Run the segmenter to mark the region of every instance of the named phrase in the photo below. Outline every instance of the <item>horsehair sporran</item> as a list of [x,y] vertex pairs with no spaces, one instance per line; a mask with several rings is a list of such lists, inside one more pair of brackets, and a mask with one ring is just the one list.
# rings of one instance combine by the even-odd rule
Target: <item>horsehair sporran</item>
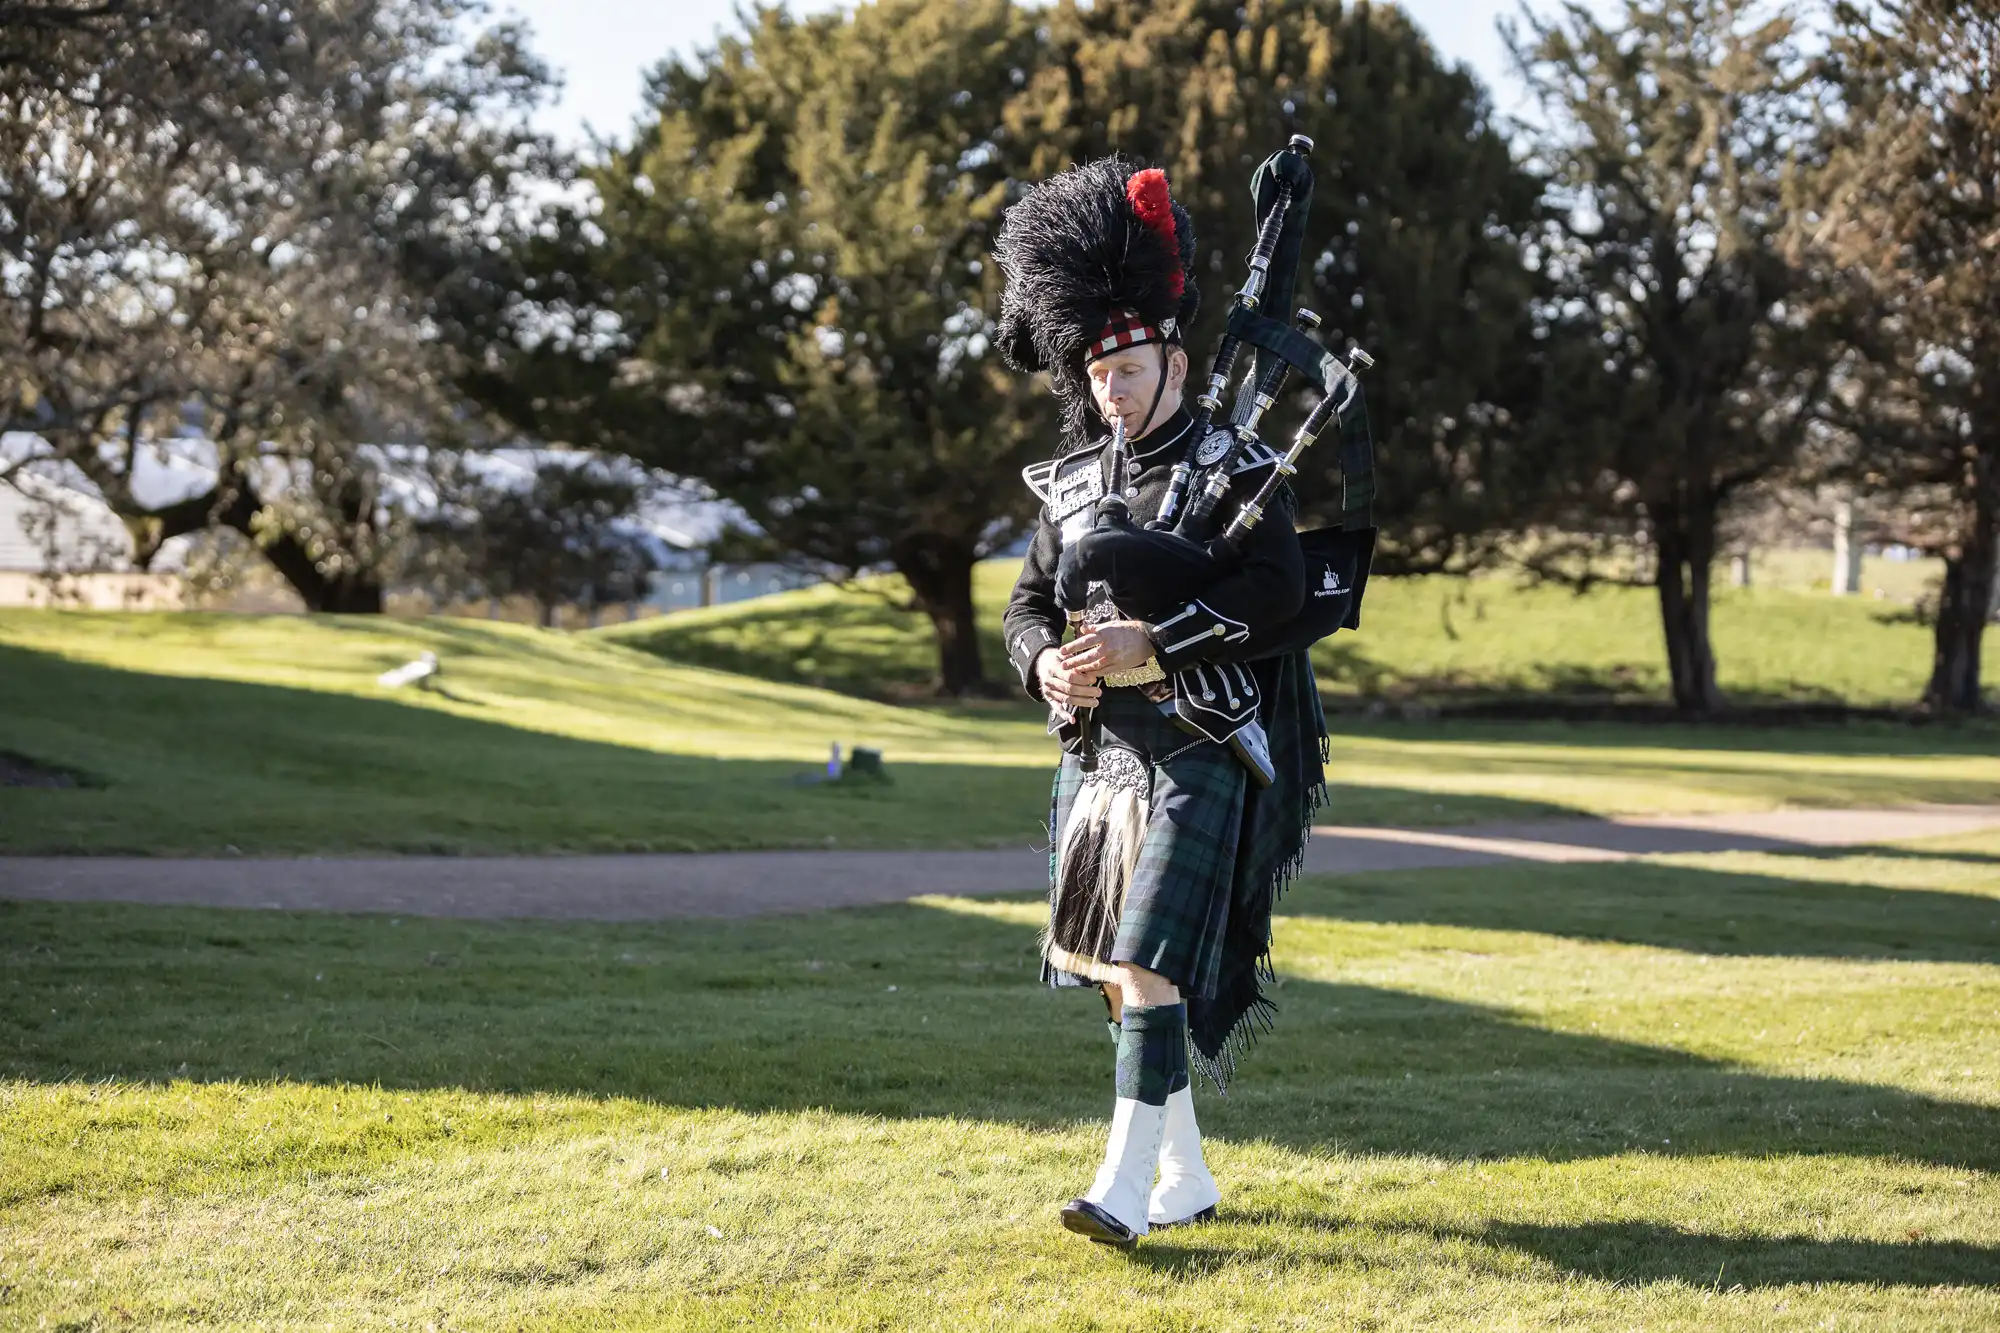
[[1151,764],[1135,752],[1121,746],[1101,749],[1096,766],[1080,790],[1058,838],[1053,909],[1043,943],[1045,957],[1057,967],[1101,982],[1115,979],[1107,962],[1124,907],[1125,897],[1138,866],[1149,816],[1152,787]]

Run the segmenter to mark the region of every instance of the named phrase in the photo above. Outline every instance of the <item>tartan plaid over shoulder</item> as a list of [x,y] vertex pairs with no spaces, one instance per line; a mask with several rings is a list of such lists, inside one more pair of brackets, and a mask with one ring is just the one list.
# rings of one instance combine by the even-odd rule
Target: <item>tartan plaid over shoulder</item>
[[1237,844],[1221,965],[1213,995],[1187,1003],[1195,1067],[1219,1087],[1225,1087],[1238,1059],[1261,1031],[1270,1029],[1277,1006],[1263,989],[1274,978],[1270,964],[1271,922],[1276,903],[1300,867],[1314,817],[1326,800],[1327,728],[1309,658],[1303,650],[1252,663],[1267,706],[1263,715],[1277,777],[1268,789],[1248,783]]

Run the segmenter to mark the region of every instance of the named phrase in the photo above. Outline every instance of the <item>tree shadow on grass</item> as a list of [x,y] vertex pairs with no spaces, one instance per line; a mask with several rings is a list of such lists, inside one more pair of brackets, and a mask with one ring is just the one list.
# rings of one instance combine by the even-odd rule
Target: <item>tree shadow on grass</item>
[[1988,1170],[2000,1165],[2000,1109],[1922,1096],[1888,1086],[1758,1073],[1668,1047],[1547,1029],[1503,1010],[1373,987],[1291,980],[1279,992],[1283,1011],[1277,1033],[1253,1052],[1240,1088],[1204,1109],[1205,1124],[1226,1137],[1260,1139],[1295,1149],[1418,1154],[1463,1160],[1527,1157],[1563,1162],[1642,1151],[1657,1156],[1844,1154],[1893,1157]]
[[[1571,783],[1681,780],[1680,784],[1720,794],[1750,796],[1778,803],[1832,807],[1882,801],[1887,781],[1880,771],[1840,766],[1841,759],[1880,757],[1921,761],[1970,757],[1967,752],[1941,748],[1820,751],[1801,745],[1801,737],[1780,733],[1768,736],[1770,746],[1742,748],[1797,756],[1824,754],[1830,764],[1807,771],[1728,761],[1728,751],[1718,746],[1715,759],[1663,760],[1655,753],[1638,762],[1632,755],[1596,760],[1554,750],[1489,753],[1455,751],[1443,756],[1414,754],[1398,760],[1401,767],[1430,767],[1456,775],[1506,776]],[[1897,802],[1932,804],[1993,804],[2000,800],[2000,777],[1989,771],[1981,774],[1901,774],[1894,778],[1893,793]],[[1602,739],[1591,742],[1592,748],[1643,750],[1664,748],[1628,734],[1617,744]],[[1451,730],[1439,735],[1411,736],[1412,742],[1478,744],[1476,738]],[[1550,734],[1537,740],[1524,736],[1508,742],[1563,747],[1573,743],[1566,737]],[[1336,769],[1341,758],[1336,736],[1334,754]]]
[[[1575,751],[1634,749],[1675,751],[1683,757],[1667,771],[1737,773],[1747,771],[1735,757],[1762,754],[1831,759],[1884,758],[1912,760],[1991,757],[2000,743],[2000,719],[1978,719],[1918,727],[1902,723],[1865,721],[1831,724],[1803,722],[1784,726],[1723,725],[1690,721],[1661,724],[1602,721],[1373,717],[1346,711],[1329,715],[1337,747],[1341,737],[1486,746],[1553,746]],[[1470,761],[1503,767],[1514,765],[1570,768],[1589,761],[1574,753],[1542,757],[1504,754],[1468,757]],[[1988,780],[1986,799],[1994,799],[1994,781]],[[1814,776],[1796,769],[1786,776]]]
[[[1539,822],[1510,823],[1506,828],[1480,832],[1504,840],[1505,844],[1538,844],[1554,850],[1587,849],[1630,856],[1655,856],[1734,852],[1747,852],[1825,860],[1860,856],[1921,861],[1955,861],[1970,864],[2000,863],[2000,855],[1928,845],[1910,846],[1868,843],[1823,844],[1780,833],[1751,833],[1741,828],[1683,820],[1625,820],[1565,818]],[[1982,823],[1962,832],[1918,833],[1911,837],[1933,843],[1978,830],[2000,832],[2000,809]],[[1839,811],[1822,811],[1816,816],[1819,821],[1840,820]],[[1330,809],[1346,814],[1338,801],[1329,801]],[[1786,815],[1800,811],[1778,812],[1780,828]]]
[[[1045,1126],[1102,1117],[1110,1084],[1110,1053],[1094,996],[1035,985],[1033,911],[920,904],[741,922],[608,925],[473,922],[67,904],[0,904],[0,957],[14,983],[0,993],[0,1076],[31,1080],[266,1080],[578,1095],[761,1112],[817,1108],[893,1118],[959,1116]],[[1658,1155],[1856,1154],[1983,1170],[2000,1170],[2000,1110],[1875,1085],[1753,1072],[1674,1049],[1546,1028],[1500,1009],[1371,986],[1286,979],[1277,1029],[1251,1051],[1229,1097],[1203,1097],[1205,1127],[1226,1139],[1266,1141],[1294,1149],[1577,1160],[1641,1150]]]
[[1585,940],[1647,945],[1711,954],[1942,961],[1989,963],[2000,959],[2000,897],[1780,877],[1647,862],[1505,864],[1480,869],[1316,878],[1302,882],[1285,904],[1290,913],[1372,923],[1447,925],[1491,930],[1528,931]]
[[1838,847],[1794,846],[1774,850],[1774,854],[1817,860],[1835,860],[1848,857],[1863,856],[1888,860],[1939,861],[1973,865],[2000,865],[2000,854],[1989,853],[1956,848],[1914,847],[1885,844],[1852,844]]
[[1470,775],[1576,787],[1594,781],[1612,785],[1657,782],[1731,799],[1833,807],[1884,802],[2000,805],[2000,769],[1961,763],[1922,772],[1901,768],[1891,776],[1872,760],[1924,763],[1988,760],[2000,749],[2000,723],[1919,729],[1889,724],[1729,728],[1691,724],[1645,726],[1612,722],[1375,721],[1332,716],[1333,775],[1339,776],[1346,751],[1356,742],[1408,744],[1393,760],[1399,770],[1432,771],[1459,781]]
[[1644,1222],[1610,1222],[1567,1225],[1496,1222],[1475,1231],[1432,1233],[1527,1252],[1578,1276],[1618,1282],[1648,1283],[1678,1281],[1697,1287],[1758,1288],[1811,1283],[1861,1283],[1886,1286],[1924,1287],[1957,1285],[2000,1287],[2000,1248],[1957,1242],[1924,1240],[1874,1241],[1787,1236],[1727,1236]]
[[[1947,1240],[1872,1241],[1791,1236],[1726,1236],[1646,1222],[1607,1222],[1570,1225],[1496,1222],[1474,1229],[1384,1225],[1325,1216],[1314,1218],[1320,1229],[1371,1238],[1386,1230],[1530,1254],[1576,1277],[1615,1283],[1650,1284],[1675,1281],[1699,1288],[1750,1289],[1829,1283],[1908,1287],[1964,1286],[2000,1287],[2000,1248]],[[1145,1267],[1179,1276],[1201,1277],[1265,1256],[1265,1251],[1237,1239],[1204,1243],[1202,1230],[1152,1237],[1130,1255]],[[1300,1217],[1224,1215],[1227,1222],[1300,1224]],[[1272,1244],[1267,1256],[1297,1261],[1297,1246]]]
[[[764,609],[735,605],[726,617],[668,616],[619,629],[611,636],[618,642],[666,660],[783,681],[814,684],[875,698],[930,683],[936,677],[928,624],[920,611],[905,608],[881,594],[856,597],[787,597]],[[997,624],[986,624],[980,636],[981,657],[989,665],[1007,662]]]

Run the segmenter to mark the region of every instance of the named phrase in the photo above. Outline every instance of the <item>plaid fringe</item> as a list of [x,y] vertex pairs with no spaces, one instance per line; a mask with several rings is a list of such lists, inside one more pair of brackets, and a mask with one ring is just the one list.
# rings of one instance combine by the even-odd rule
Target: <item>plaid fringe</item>
[[[1277,1004],[1260,989],[1225,1037],[1213,1058],[1191,1045],[1191,1065],[1220,1094],[1224,1096],[1239,1060],[1251,1050],[1260,1035],[1274,1030]],[[1276,872],[1270,895],[1273,910],[1302,868],[1305,848],[1311,837],[1310,821],[1306,823],[1297,849]],[[1265,985],[1276,984],[1270,949],[1271,933],[1267,924],[1264,949],[1254,964],[1256,980]],[[1311,787],[1311,808],[1315,813],[1327,803],[1326,785],[1323,781]],[[1324,752],[1328,738],[1321,737],[1321,747]]]

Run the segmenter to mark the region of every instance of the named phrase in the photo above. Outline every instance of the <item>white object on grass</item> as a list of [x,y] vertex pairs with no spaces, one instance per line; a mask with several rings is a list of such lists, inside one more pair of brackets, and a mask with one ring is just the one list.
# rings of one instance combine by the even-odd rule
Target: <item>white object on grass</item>
[[417,659],[402,666],[383,673],[377,679],[377,683],[386,687],[395,688],[416,684],[423,688],[429,688],[431,683],[442,671],[437,657],[434,652],[426,651]]

